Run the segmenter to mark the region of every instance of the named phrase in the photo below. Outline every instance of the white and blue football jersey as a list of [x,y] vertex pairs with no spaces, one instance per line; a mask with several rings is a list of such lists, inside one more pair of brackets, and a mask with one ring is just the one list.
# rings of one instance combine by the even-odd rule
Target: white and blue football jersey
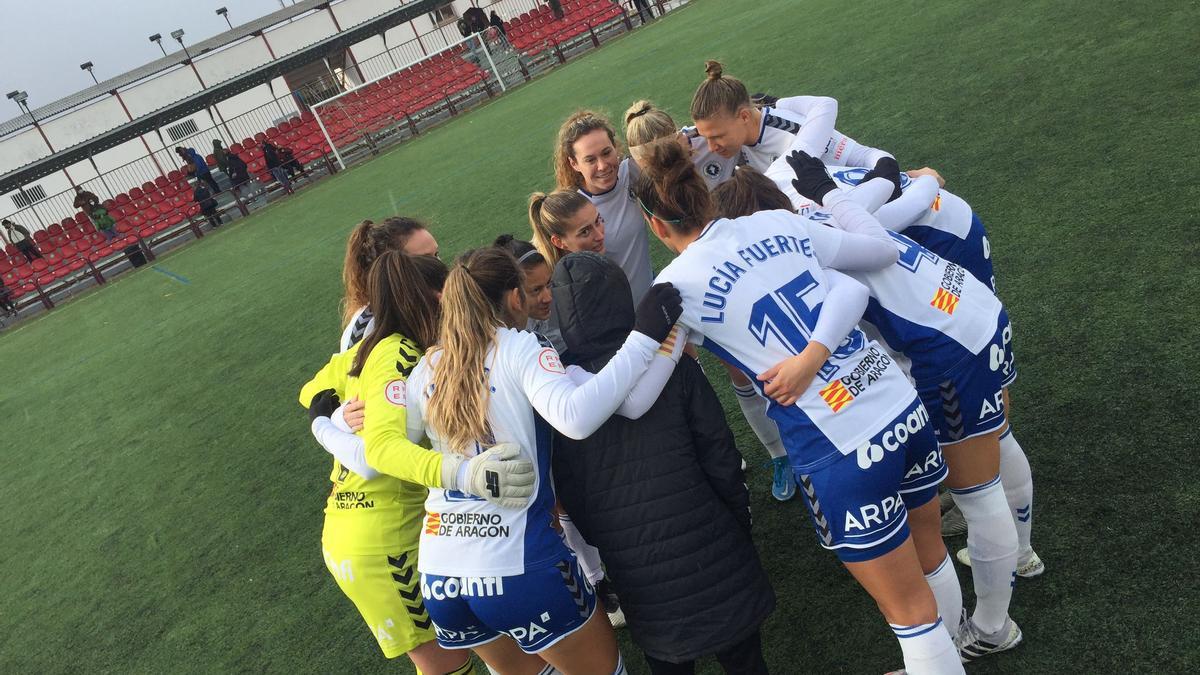
[[[556,351],[532,333],[505,328],[497,331],[494,346],[487,360],[489,384],[488,417],[495,443],[516,443],[521,447],[521,457],[533,461],[536,473],[533,498],[523,509],[504,508],[467,493],[430,487],[420,544],[419,570],[423,573],[461,577],[517,576],[528,569],[558,562],[570,555],[560,536],[551,528],[555,499],[550,473],[551,426],[534,411],[529,394],[550,379],[567,376]],[[435,351],[423,357],[408,379],[408,399],[408,424],[410,431],[422,429],[436,452],[455,453],[428,424],[426,412],[431,391],[432,365],[441,354]],[[478,442],[467,454],[479,454]]]
[[[964,267],[976,278],[994,291],[996,287],[991,256],[991,247],[983,223],[965,200],[943,188],[939,190],[927,212],[911,223],[897,229],[909,238],[945,259]],[[830,175],[840,187],[852,187],[858,184],[867,173],[866,169],[842,166],[827,166]],[[906,173],[900,173],[901,191],[906,191],[913,181]],[[787,192],[791,198],[795,192]]]
[[[825,271],[820,268],[806,219],[785,211],[768,211],[734,219],[719,219],[709,224],[695,241],[656,277],[658,282],[672,282],[682,295],[683,309],[679,322],[690,330],[690,339],[746,373],[761,388],[756,376],[804,349],[819,317],[829,285]],[[916,394],[903,373],[881,346],[868,340],[856,327],[836,349],[810,387],[793,406],[783,407],[772,401],[768,413],[778,424],[796,471],[810,473],[843,455],[849,455],[910,404]]]
[[901,254],[897,263],[873,272],[845,272],[868,288],[871,295],[863,320],[872,324],[887,347],[910,359],[913,376],[918,382],[947,372],[968,354],[979,354],[993,339],[1003,305],[994,293],[960,266],[943,259],[905,236],[891,232]]
[[[752,145],[743,146],[742,152],[747,164],[764,173],[772,163],[790,153],[796,137],[805,121],[804,115],[791,111],[765,106],[761,111],[760,133],[757,142]],[[874,165],[872,158],[888,154],[861,144],[835,129],[819,159],[828,165]]]

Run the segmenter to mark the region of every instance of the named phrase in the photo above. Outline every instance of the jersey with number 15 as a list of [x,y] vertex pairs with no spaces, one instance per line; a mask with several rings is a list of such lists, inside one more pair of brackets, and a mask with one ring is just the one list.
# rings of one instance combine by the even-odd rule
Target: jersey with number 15
[[[655,280],[674,284],[682,296],[683,312],[679,320],[690,331],[690,339],[746,373],[761,388],[756,376],[804,349],[819,317],[830,284],[818,259],[832,259],[841,243],[841,231],[808,226],[802,217],[785,211],[764,211],[743,218],[714,220]],[[807,474],[853,451],[911,403],[916,395],[905,376],[884,350],[856,328],[835,350],[811,385],[794,406],[783,407],[771,401],[768,413],[778,423],[796,470]]]

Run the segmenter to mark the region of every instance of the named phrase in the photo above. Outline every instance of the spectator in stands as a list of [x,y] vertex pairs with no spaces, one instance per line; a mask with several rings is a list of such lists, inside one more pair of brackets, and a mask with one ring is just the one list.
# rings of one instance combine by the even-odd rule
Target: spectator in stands
[[460,33],[464,38],[469,36],[471,33],[469,26],[465,18],[461,17],[456,21],[456,25]]
[[197,178],[206,182],[211,188],[214,194],[219,193],[221,190],[218,184],[211,174],[211,171],[203,157],[193,148],[176,147],[175,150],[182,160],[192,165],[194,174]]
[[11,292],[0,278],[0,309],[8,316],[12,317],[17,315],[17,305],[13,302]]
[[546,4],[549,6],[556,19],[562,19],[564,16],[561,0],[547,0]]
[[43,257],[41,253],[36,247],[28,229],[21,225],[7,219],[0,221],[6,231],[6,235],[11,244],[16,246],[28,262],[33,262],[34,259]]
[[115,222],[106,209],[98,205],[88,213],[96,229],[105,236],[106,240],[110,240],[116,237]]
[[90,214],[94,208],[99,207],[100,201],[96,195],[80,186],[76,186],[76,196],[73,203],[74,208],[82,210],[86,213]]
[[283,167],[291,180],[295,180],[296,176],[302,174],[306,173],[302,164],[298,161],[290,148],[277,146],[278,153]]
[[228,175],[230,179],[233,192],[236,196],[240,196],[239,191],[244,184],[248,183],[250,179],[246,162],[236,153],[230,152],[227,157],[228,167],[229,165]]
[[464,12],[463,16],[467,23],[471,33],[477,33],[485,31],[488,27],[488,18],[483,9],[476,7],[470,7]]
[[197,179],[193,179],[192,183],[193,187],[193,196],[194,200],[200,207],[202,213],[204,214],[212,228],[218,228],[222,223],[222,219],[218,212],[218,203],[213,193],[206,184]]
[[229,171],[228,157],[230,153],[224,146],[220,139],[213,139],[213,156],[219,169],[228,176],[230,172]]
[[644,25],[648,20],[653,18],[653,14],[652,9],[648,0],[632,0],[633,4],[637,11],[642,24]]
[[502,35],[506,37],[507,35],[503,20],[501,18],[493,9],[490,13],[490,25],[495,28]]
[[284,189],[287,194],[292,194],[293,191],[277,147],[269,141],[263,140],[261,147],[265,164],[272,175],[280,184]]

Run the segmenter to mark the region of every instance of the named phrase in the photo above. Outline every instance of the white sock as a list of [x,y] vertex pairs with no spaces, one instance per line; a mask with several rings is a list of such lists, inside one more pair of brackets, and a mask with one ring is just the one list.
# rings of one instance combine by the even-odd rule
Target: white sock
[[1031,543],[1033,492],[1033,484],[1030,466],[1026,455],[1014,436],[1010,427],[1000,439],[1000,475],[1004,488],[1005,496],[1013,517],[1018,539],[1019,559],[1025,559],[1032,551]]
[[755,388],[750,384],[740,387],[731,383],[739,405],[744,416],[751,429],[766,449],[772,459],[787,456],[786,451],[782,443],[777,424],[767,414],[768,402],[759,396]]
[[961,588],[957,574],[948,553],[944,560],[934,572],[924,575],[934,595],[939,613],[948,631],[952,636],[957,634],[963,603]]
[[600,556],[598,549],[588,544],[566,513],[560,513],[559,518],[565,540],[569,548],[575,553],[584,574],[593,587],[605,577]]
[[968,525],[967,548],[972,564],[971,570],[977,601],[972,620],[982,633],[991,634],[1000,630],[1005,624],[1014,585],[1017,560],[1017,535],[999,476],[987,482],[970,488],[950,490]]
[[615,670],[613,671],[613,675],[627,675],[627,671],[625,665],[623,661],[623,657],[619,652],[618,657],[618,663]]
[[920,624],[913,626],[891,626],[901,646],[905,670],[908,675],[948,675],[965,673],[961,661],[952,639],[941,619],[931,624]]

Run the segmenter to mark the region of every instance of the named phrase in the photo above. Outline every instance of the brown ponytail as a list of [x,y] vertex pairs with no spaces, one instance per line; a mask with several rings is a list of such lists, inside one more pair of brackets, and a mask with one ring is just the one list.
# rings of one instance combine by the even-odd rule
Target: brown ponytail
[[583,175],[571,167],[570,160],[574,158],[574,143],[587,134],[597,130],[604,130],[613,146],[620,152],[620,147],[614,130],[608,119],[598,113],[587,110],[581,110],[574,113],[565,120],[558,131],[553,161],[556,181],[558,189],[578,189],[583,187]]
[[494,342],[496,330],[505,325],[504,299],[509,290],[521,288],[521,274],[513,256],[502,248],[488,247],[465,252],[454,264],[446,281],[441,302],[440,343],[433,351],[441,353],[433,368],[432,389],[427,418],[430,425],[448,447],[463,454],[470,454],[469,448],[475,441],[486,446],[494,443],[488,418],[490,390],[486,368],[487,355]]
[[723,65],[716,61],[710,60],[705,63],[706,78],[699,86],[694,95],[691,106],[691,116],[693,120],[706,120],[717,116],[736,114],[741,108],[752,106],[749,94],[743,83],[737,79],[723,76]]
[[397,216],[388,218],[378,223],[366,219],[353,228],[347,243],[342,274],[343,278],[344,294],[342,304],[343,324],[348,324],[360,307],[368,305],[367,280],[368,272],[375,260],[383,253],[390,250],[402,250],[410,236],[418,230],[427,229],[425,224],[414,218]]
[[555,246],[552,241],[552,236],[565,237],[568,229],[568,220],[588,203],[588,199],[572,188],[553,192],[549,194],[538,192],[531,194],[528,206],[529,219],[532,231],[532,241],[552,270],[567,252]]
[[718,217],[735,218],[752,214],[759,211],[780,209],[794,212],[794,207],[787,195],[769,178],[760,172],[748,166],[742,166],[737,169],[733,177],[713,190],[712,195]]
[[436,342],[438,333],[438,303],[435,291],[428,283],[428,279],[437,277],[436,270],[422,270],[423,265],[418,265],[413,258],[399,251],[385,251],[372,263],[367,278],[368,305],[374,317],[375,327],[362,341],[348,375],[356,377],[360,375],[373,348],[383,339],[394,334],[402,335],[423,351]]
[[635,183],[633,189],[642,206],[677,232],[685,233],[703,228],[713,217],[714,210],[707,185],[695,170],[690,158],[675,140],[667,138],[655,141],[647,145],[642,165],[644,170]]

